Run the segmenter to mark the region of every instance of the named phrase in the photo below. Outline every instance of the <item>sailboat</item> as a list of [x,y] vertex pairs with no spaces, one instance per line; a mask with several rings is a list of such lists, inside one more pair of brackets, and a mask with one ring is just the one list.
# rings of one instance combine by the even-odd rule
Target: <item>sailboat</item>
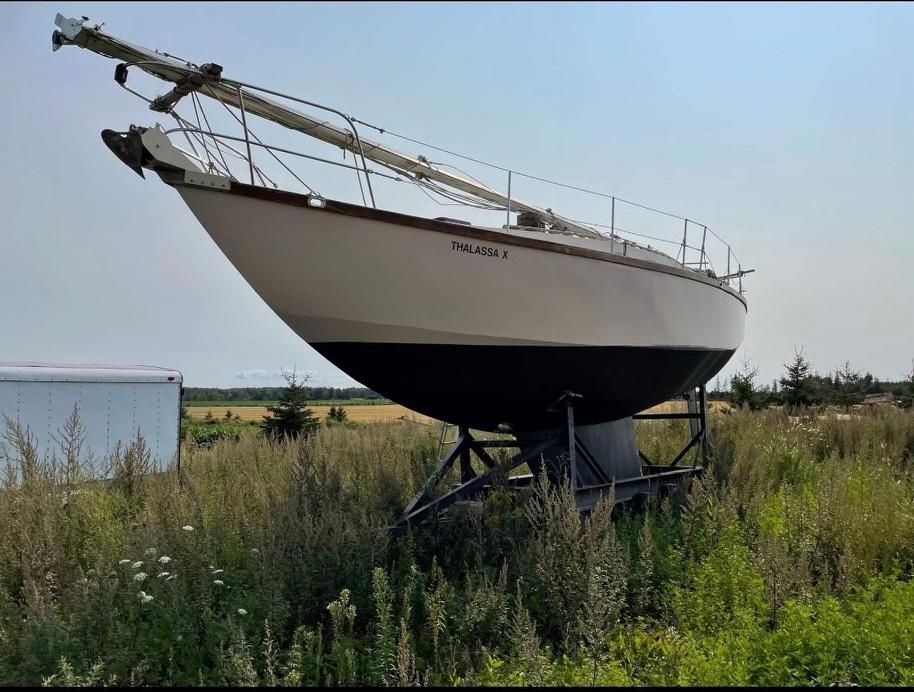
[[[271,309],[305,341],[357,381],[404,406],[437,419],[482,430],[537,431],[562,423],[552,404],[565,393],[574,392],[576,421],[583,424],[619,420],[705,383],[719,372],[743,341],[747,309],[741,278],[747,273],[726,244],[726,268],[712,265],[707,242],[716,237],[706,226],[686,219],[676,256],[628,238],[611,223],[607,231],[510,195],[511,171],[505,192],[422,157],[405,154],[361,134],[371,126],[336,109],[226,77],[218,63],[195,64],[115,38],[87,19],[57,16],[52,48],[74,45],[116,60],[115,82],[146,100],[152,111],[175,119],[177,127],[167,130],[160,125],[103,131],[102,139],[125,164],[141,175],[151,171],[178,194],[222,252]],[[313,190],[295,191],[272,186],[255,161],[255,157],[290,169],[286,161],[294,156],[352,169],[359,183],[363,204],[325,198]],[[502,214],[503,224],[479,225],[448,217],[429,218],[382,207],[371,182],[381,176],[396,177],[451,200]],[[258,117],[351,154],[346,164],[265,143],[253,134],[251,124]],[[241,129],[236,135],[213,132],[204,121],[179,116],[179,105],[202,109],[204,100],[232,112]],[[133,67],[171,84],[171,91],[149,99],[126,85]],[[232,172],[224,157],[227,153],[244,162],[245,173]]]

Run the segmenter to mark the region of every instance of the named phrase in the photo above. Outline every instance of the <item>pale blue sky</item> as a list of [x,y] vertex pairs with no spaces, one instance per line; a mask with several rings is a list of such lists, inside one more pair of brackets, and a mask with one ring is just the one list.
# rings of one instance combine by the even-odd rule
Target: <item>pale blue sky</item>
[[[914,359],[914,5],[538,4],[114,4],[7,4],[0,32],[2,107],[0,111],[0,206],[4,210],[0,238],[0,359],[149,363],[181,369],[189,386],[241,386],[273,383],[259,375],[295,364],[320,384],[340,385],[352,382],[295,336],[261,301],[219,252],[174,193],[154,179],[142,181],[118,162],[99,141],[99,130],[155,122],[152,112],[113,83],[114,61],[72,47],[51,54],[50,39],[55,12],[106,22],[108,31],[142,45],[225,66],[225,74],[318,100],[385,127],[522,170],[598,189],[697,219],[729,240],[745,264],[758,270],[745,281],[750,308],[745,348],[770,382],[800,344],[820,371],[832,370],[846,359],[884,379],[898,379]],[[604,213],[603,203],[557,195],[553,207],[579,217]],[[407,201],[400,191],[382,189],[381,206]],[[526,196],[540,200],[544,190],[528,185]],[[435,155],[411,144],[406,151]]]

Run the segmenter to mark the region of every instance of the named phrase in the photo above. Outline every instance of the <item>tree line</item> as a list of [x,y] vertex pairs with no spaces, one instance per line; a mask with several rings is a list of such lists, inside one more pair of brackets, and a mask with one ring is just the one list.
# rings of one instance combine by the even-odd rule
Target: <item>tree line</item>
[[870,373],[853,367],[849,361],[832,371],[823,375],[816,371],[802,348],[796,350],[792,359],[784,365],[784,374],[767,385],[757,383],[759,369],[748,356],[743,358],[739,369],[724,386],[719,376],[709,394],[712,398],[755,409],[781,405],[792,407],[820,405],[834,405],[848,407],[863,403],[868,394],[886,394],[891,396],[894,403],[904,408],[910,408],[914,403],[914,360],[910,372],[904,375],[897,381],[881,381]]
[[[184,387],[184,402],[205,401],[279,401],[287,390],[287,387],[210,388],[195,387]],[[380,400],[384,398],[381,395],[367,388],[361,387],[338,388],[330,387],[304,387],[302,393],[307,401],[318,401],[360,399]]]

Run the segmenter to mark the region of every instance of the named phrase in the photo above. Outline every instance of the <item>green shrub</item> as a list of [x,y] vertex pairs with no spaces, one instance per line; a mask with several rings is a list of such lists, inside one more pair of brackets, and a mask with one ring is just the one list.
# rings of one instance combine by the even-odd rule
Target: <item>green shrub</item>
[[252,432],[252,425],[239,422],[218,422],[214,420],[206,422],[186,421],[182,422],[182,437],[196,447],[201,448],[210,448],[217,442],[223,440],[238,441],[244,434]]

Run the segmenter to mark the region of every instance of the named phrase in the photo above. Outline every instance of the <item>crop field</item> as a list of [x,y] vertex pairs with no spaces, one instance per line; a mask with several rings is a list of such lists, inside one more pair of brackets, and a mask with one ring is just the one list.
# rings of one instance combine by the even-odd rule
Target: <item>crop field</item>
[[[349,420],[362,423],[390,422],[396,420],[409,420],[429,424],[432,419],[400,405],[391,403],[352,403],[344,401],[341,402],[323,402],[309,405],[315,416],[321,419],[325,418],[331,406],[344,406]],[[203,419],[208,413],[218,419],[224,417],[227,411],[231,411],[232,415],[245,422],[260,422],[268,413],[266,405],[274,402],[192,402],[187,405],[187,414],[196,419]],[[669,412],[687,410],[683,401],[672,401],[650,408],[649,412]],[[710,402],[710,409],[714,411],[728,409],[729,405],[722,402]]]
[[[227,400],[193,401],[184,400],[184,405],[190,408],[201,407],[229,407],[233,408],[246,407],[263,407],[277,404],[277,400],[264,400],[260,401],[250,400]],[[312,406],[342,406],[346,407],[353,406],[387,405],[393,403],[389,400],[360,398],[360,399],[314,400],[307,403]]]
[[[431,422],[429,418],[397,404],[370,404],[344,405],[348,419],[354,422],[367,423],[389,422],[402,419],[425,423]],[[260,422],[268,413],[266,406],[247,405],[243,406],[225,405],[211,406],[187,406],[188,415],[197,419],[202,419],[210,412],[214,418],[223,418],[228,410],[234,415],[246,422]],[[323,404],[309,406],[315,416],[322,419],[326,417],[331,405]]]
[[[456,506],[450,522],[392,539],[385,532],[435,467],[439,427],[396,422],[367,425],[323,425],[307,440],[270,441],[248,425],[239,437],[183,447],[181,469],[150,476],[142,439],[112,457],[111,483],[85,483],[78,444],[63,445],[58,461],[40,460],[21,431],[7,429],[11,452],[0,492],[0,685],[798,685],[914,685],[914,412],[887,407],[841,418],[835,409],[716,410],[711,413],[712,457],[702,478],[641,509],[612,507],[609,499],[582,518],[568,489],[544,484],[513,493],[498,481],[484,502]],[[686,421],[639,421],[639,442],[650,459],[670,458],[688,433]]]

